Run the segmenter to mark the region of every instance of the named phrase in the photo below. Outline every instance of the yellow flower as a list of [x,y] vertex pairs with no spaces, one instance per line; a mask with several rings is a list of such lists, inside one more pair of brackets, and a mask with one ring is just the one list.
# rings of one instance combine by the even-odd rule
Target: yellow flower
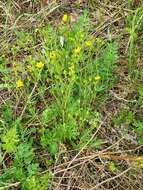
[[74,52],[77,54],[79,54],[81,50],[81,49],[82,48],[78,47],[74,49]]
[[18,89],[19,88],[23,87],[23,81],[20,79],[16,81],[16,85]]
[[68,15],[66,14],[64,14],[62,18],[63,23],[64,22],[67,22],[68,20]]
[[98,74],[95,78],[96,81],[99,81],[101,78]]
[[36,66],[38,69],[42,69],[44,67],[44,63],[42,63],[41,61],[37,63]]
[[51,59],[55,59],[56,57],[56,52],[55,51],[51,51],[50,53],[50,57]]
[[93,43],[91,42],[93,41],[86,41],[85,44],[87,47],[91,47]]

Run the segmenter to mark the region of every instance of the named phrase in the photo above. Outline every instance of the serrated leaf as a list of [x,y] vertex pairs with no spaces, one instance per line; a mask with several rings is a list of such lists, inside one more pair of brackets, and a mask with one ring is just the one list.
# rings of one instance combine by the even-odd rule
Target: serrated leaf
[[9,153],[11,153],[15,151],[16,145],[18,141],[18,136],[17,135],[16,128],[13,128],[9,129],[9,130],[6,134],[2,135],[1,139],[2,143],[2,145],[3,149],[7,151]]

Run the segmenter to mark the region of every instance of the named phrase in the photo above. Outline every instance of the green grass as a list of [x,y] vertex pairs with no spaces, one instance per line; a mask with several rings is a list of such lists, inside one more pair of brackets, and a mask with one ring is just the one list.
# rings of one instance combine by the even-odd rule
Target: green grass
[[133,11],[132,11],[127,20],[127,25],[128,25],[127,29],[126,29],[129,34],[128,48],[127,51],[128,49],[128,55],[127,53],[129,67],[130,73],[132,70],[132,68],[136,61],[136,60],[140,54],[140,51],[138,51],[138,45],[137,41],[138,42],[140,37],[139,36],[139,35],[143,28],[142,29],[143,23],[143,11],[142,7],[140,7],[138,8]]
[[[55,164],[60,152],[60,147],[64,145],[65,151],[80,151],[83,147],[89,149],[101,151],[105,148],[103,145],[105,140],[102,134],[92,139],[93,135],[102,122],[104,109],[109,102],[111,97],[110,90],[121,86],[118,83],[118,77],[115,73],[119,66],[120,57],[119,52],[119,40],[116,40],[110,33],[110,38],[105,38],[100,36],[95,36],[91,33],[94,29],[89,13],[85,11],[84,13],[77,17],[75,22],[71,23],[71,17],[67,13],[54,24],[43,23],[30,31],[19,28],[13,28],[12,33],[12,37],[7,40],[7,27],[5,30],[4,38],[1,43],[2,49],[0,56],[0,89],[1,93],[0,120],[0,189],[14,189],[16,185],[23,190],[46,190],[51,183],[53,173],[49,168]],[[111,115],[109,125],[114,126],[115,130],[123,125],[123,134],[132,133],[137,136],[137,142],[138,146],[143,144],[143,140],[142,136],[143,132],[142,107],[143,100],[142,71],[138,69],[138,64],[137,60],[142,56],[141,52],[143,48],[143,39],[140,35],[143,28],[143,10],[140,5],[138,9],[130,10],[126,20],[126,25],[123,32],[128,35],[128,42],[126,48],[126,67],[129,72],[127,81],[132,86],[133,90],[129,88],[129,92],[127,92],[126,86],[122,87],[129,97],[128,101],[122,98],[116,98],[124,101],[124,105],[120,108],[116,114]],[[116,172],[120,169],[116,162],[112,161],[108,163],[107,168],[110,172]],[[4,22],[6,27],[8,26],[8,17],[6,17]],[[47,160],[42,159],[42,154],[47,154]],[[13,4],[8,4],[7,10],[11,10]],[[129,0],[128,8],[131,9],[132,5]],[[89,1],[90,7],[95,2]],[[135,97],[135,102],[130,100]],[[108,125],[105,124],[105,132]],[[126,81],[125,77],[122,81]]]

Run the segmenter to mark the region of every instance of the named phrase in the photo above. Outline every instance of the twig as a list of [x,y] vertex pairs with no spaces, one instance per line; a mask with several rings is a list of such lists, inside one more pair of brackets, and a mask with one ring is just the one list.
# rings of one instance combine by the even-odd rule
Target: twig
[[[76,163],[80,161],[81,162],[83,160],[88,160],[86,159],[90,160],[94,159],[94,158],[99,156],[99,151],[98,153],[94,152],[93,153],[93,154],[86,156],[77,158],[74,162]],[[113,152],[108,152],[108,154],[113,155],[117,154],[126,153],[126,156],[128,152],[131,152],[136,150],[142,147],[143,147],[142,145],[138,147],[133,149],[127,150],[121,151],[123,152],[119,151]],[[56,166],[55,166],[51,169],[54,170],[56,173],[58,169],[59,168],[66,167],[66,164],[67,166],[70,162],[71,161],[66,161],[68,162],[65,162]],[[47,170],[40,173],[43,174],[47,172],[48,171],[50,170]],[[106,155],[107,155],[107,152],[102,152]],[[84,153],[83,153],[84,155],[86,154]],[[55,174],[54,171],[53,174]],[[101,151],[100,154],[101,156]],[[46,153],[45,155],[47,155]]]
[[123,155],[117,156],[119,155],[107,154],[109,153],[101,155],[100,156],[100,157],[107,158],[113,160],[118,160],[133,161],[142,161],[143,160],[143,156],[135,156]]
[[38,81],[37,81],[34,86],[31,92],[25,105],[20,116],[21,119],[23,115],[24,114],[28,104],[32,96],[35,91],[36,88],[38,84]]
[[14,117],[16,117],[18,106],[23,95],[23,90],[20,95],[19,99],[16,104],[14,110]]
[[143,160],[143,156],[137,156],[121,155],[114,155],[114,153],[112,152],[106,152],[101,154],[99,153],[95,154],[95,153],[91,155],[81,158],[80,158],[74,161],[77,162],[77,161],[80,163],[77,163],[72,166],[68,166],[67,168],[55,171],[54,174],[55,175],[62,172],[66,172],[66,171],[76,167],[77,166],[82,165],[82,164],[99,157],[102,158],[106,158],[112,160],[117,160],[132,161],[141,161]]
[[91,190],[96,190],[97,188],[105,183],[120,177],[124,174],[128,172],[130,169],[131,171],[131,167],[129,168],[128,169],[113,177],[109,178],[105,180],[100,183],[99,183],[95,186],[90,189]]
[[121,101],[128,102],[129,103],[133,103],[137,101],[135,100],[127,100],[123,98],[118,96],[117,94],[110,90],[109,92],[117,99]]
[[16,183],[9,184],[3,187],[0,187],[0,190],[3,190],[8,189],[12,187],[18,187],[20,184],[20,182],[16,182]]

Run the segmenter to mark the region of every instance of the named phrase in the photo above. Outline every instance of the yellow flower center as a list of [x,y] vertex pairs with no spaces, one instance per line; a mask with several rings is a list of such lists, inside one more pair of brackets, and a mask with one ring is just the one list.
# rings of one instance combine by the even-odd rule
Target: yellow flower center
[[56,53],[57,52],[54,51],[50,52],[50,57],[51,59],[55,59],[56,57]]
[[91,47],[92,45],[92,41],[86,41],[85,44],[87,47]]
[[44,67],[44,63],[42,63],[41,61],[37,63],[36,66],[38,69],[42,69]]
[[63,23],[64,22],[67,22],[68,20],[68,15],[66,14],[64,14],[62,18]]
[[99,81],[101,78],[98,74],[95,78],[96,81]]
[[20,79],[16,81],[16,85],[18,89],[19,88],[23,87],[23,81]]
[[81,49],[82,48],[79,47],[75,48],[74,52],[77,54],[79,54],[81,50]]

